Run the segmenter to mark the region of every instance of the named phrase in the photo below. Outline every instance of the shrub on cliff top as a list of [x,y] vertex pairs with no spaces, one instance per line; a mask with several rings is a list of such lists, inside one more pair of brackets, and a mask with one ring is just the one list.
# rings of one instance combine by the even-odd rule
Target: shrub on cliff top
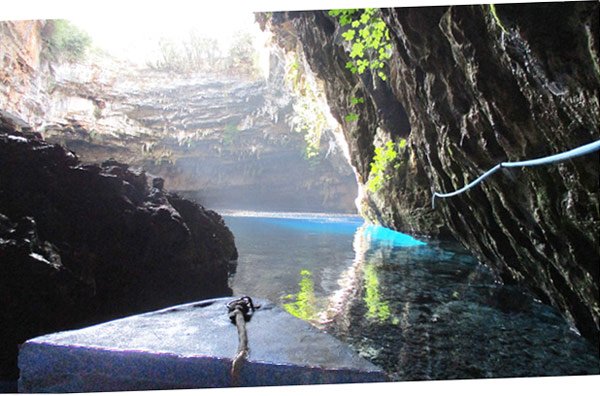
[[59,62],[66,62],[73,63],[81,61],[85,58],[86,53],[91,44],[91,39],[89,35],[66,20],[49,20],[46,24],[42,35],[44,42],[44,54],[51,60]]
[[253,38],[250,33],[241,30],[235,34],[228,49],[221,48],[217,39],[213,37],[203,37],[191,31],[187,39],[175,39],[163,37],[158,42],[158,59],[147,62],[147,66],[155,70],[180,74],[207,73],[221,73],[238,76],[257,78],[260,73],[258,65],[258,54],[254,47]]

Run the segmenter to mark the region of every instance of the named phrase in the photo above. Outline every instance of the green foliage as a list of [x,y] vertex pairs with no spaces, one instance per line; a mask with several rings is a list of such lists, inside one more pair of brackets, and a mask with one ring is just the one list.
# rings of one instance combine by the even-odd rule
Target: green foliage
[[[359,115],[355,112],[351,112],[345,116],[345,121],[348,122],[353,122],[358,121],[359,117]],[[351,106],[356,106],[360,104],[364,104],[364,98],[357,97],[353,97],[349,100],[351,101]]]
[[353,122],[358,120],[359,119],[359,115],[356,113],[352,112],[345,116],[345,120],[348,122]]
[[319,100],[320,90],[314,81],[307,77],[298,55],[296,55],[291,58],[286,59],[286,73],[285,78],[286,84],[291,91],[294,97],[294,101],[293,105],[294,113],[290,120],[290,125],[293,130],[304,134],[304,139],[306,144],[304,153],[307,160],[312,164],[318,163],[318,156],[320,149],[321,137],[328,124],[326,117]]
[[244,74],[250,76],[254,76],[258,75],[258,56],[253,43],[253,39],[250,33],[244,32],[238,32],[235,36],[233,42],[228,51],[227,63],[226,66],[229,72],[236,74]]
[[350,45],[350,51],[349,55],[351,60],[346,63],[346,68],[353,73],[362,74],[368,69],[379,76],[382,80],[386,81],[387,77],[384,71],[386,63],[392,56],[392,45],[390,39],[390,34],[386,24],[381,17],[379,11],[373,8],[366,8],[362,10],[356,9],[337,9],[329,11],[329,15],[338,18],[339,25],[347,28],[341,35]]
[[217,67],[221,67],[223,62],[223,57],[221,53],[216,39],[198,36],[191,32],[187,39],[178,41],[165,38],[161,38],[158,43],[159,49],[159,57],[157,61],[147,64],[152,68],[163,71],[179,73],[190,73],[196,71],[207,71]]
[[44,54],[53,61],[75,63],[84,60],[87,52],[91,44],[91,38],[87,33],[81,30],[67,20],[58,19],[60,20],[49,20],[44,28],[42,36],[44,43]]
[[364,98],[351,97],[351,103],[353,106],[359,104],[364,104]]
[[283,308],[289,313],[301,319],[309,321],[316,318],[317,311],[315,306],[316,298],[315,299],[314,283],[311,272],[305,269],[300,271],[301,279],[299,283],[299,292],[295,295],[291,294],[284,297],[284,299],[293,301],[283,304]]
[[306,144],[305,151],[306,158],[310,160],[318,156],[320,148],[321,137],[323,132],[326,127],[326,122],[325,117],[322,112],[315,110],[315,102],[307,95],[302,97],[298,97],[293,105],[294,111],[294,115],[291,119],[292,127],[296,132],[300,132],[304,134],[304,139]]
[[226,146],[232,146],[234,143],[235,139],[240,131],[239,130],[237,124],[233,123],[228,123],[225,127],[223,131],[223,144]]
[[389,170],[398,170],[401,164],[397,161],[399,158],[399,153],[405,149],[406,145],[406,139],[401,139],[399,143],[395,145],[392,141],[388,141],[383,147],[376,147],[374,157],[371,163],[370,175],[367,187],[370,192],[374,193],[380,190],[383,186],[385,182],[391,180],[391,175],[389,174]]
[[182,74],[189,74],[199,72],[216,72],[255,77],[258,73],[258,57],[254,48],[252,36],[245,32],[238,32],[229,48],[223,53],[216,38],[203,37],[192,32],[185,40],[174,40],[165,38],[159,39],[159,58],[154,62],[149,62],[148,66],[157,70]]

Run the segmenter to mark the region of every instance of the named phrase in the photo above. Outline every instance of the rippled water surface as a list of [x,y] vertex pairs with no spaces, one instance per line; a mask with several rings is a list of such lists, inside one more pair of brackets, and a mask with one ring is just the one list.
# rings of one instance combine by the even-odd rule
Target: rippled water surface
[[234,213],[224,217],[234,234],[239,252],[238,269],[232,280],[233,294],[266,298],[281,305],[287,311],[328,331],[350,344],[359,354],[385,369],[393,380],[439,379],[592,374],[600,374],[600,361],[593,347],[570,327],[555,310],[537,301],[524,290],[498,284],[490,271],[457,245],[417,239],[379,227],[367,225],[358,217],[329,215],[264,213]]

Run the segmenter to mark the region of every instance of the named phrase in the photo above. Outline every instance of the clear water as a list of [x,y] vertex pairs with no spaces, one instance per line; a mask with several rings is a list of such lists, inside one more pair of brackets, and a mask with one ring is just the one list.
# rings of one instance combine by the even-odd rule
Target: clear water
[[367,225],[358,217],[329,215],[276,213],[238,213],[225,215],[225,221],[234,234],[239,253],[238,268],[232,279],[234,294],[265,298],[279,304],[289,312],[330,332],[345,341],[361,355],[385,369],[393,380],[403,380],[595,374],[600,373],[600,361],[594,348],[571,328],[554,309],[540,303],[524,290],[498,284],[491,272],[458,246],[431,240],[421,240],[377,226]]

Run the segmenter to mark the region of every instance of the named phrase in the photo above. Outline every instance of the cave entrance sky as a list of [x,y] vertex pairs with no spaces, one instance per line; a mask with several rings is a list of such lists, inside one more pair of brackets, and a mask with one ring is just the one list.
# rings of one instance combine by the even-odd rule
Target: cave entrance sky
[[[91,34],[95,44],[109,51],[114,55],[120,55],[132,60],[140,60],[155,51],[155,41],[163,36],[174,39],[187,37],[192,30],[200,36],[218,38],[223,48],[227,48],[231,42],[235,33],[241,30],[256,32],[257,27],[252,12],[271,11],[298,10],[403,6],[419,6],[449,4],[469,4],[473,2],[461,0],[444,1],[424,0],[308,0],[301,1],[293,0],[282,2],[278,0],[254,0],[250,2],[238,0],[215,1],[167,0],[147,0],[141,1],[105,0],[95,5],[75,0],[21,0],[1,5],[0,20],[55,19],[68,19]],[[494,3],[503,3],[507,0],[501,0]]]
[[230,46],[235,34],[240,31],[247,31],[258,37],[258,27],[254,22],[254,15],[248,11],[230,13],[227,20],[217,17],[210,12],[175,14],[165,16],[160,13],[161,9],[157,8],[154,13],[132,21],[128,15],[121,15],[111,21],[111,28],[107,30],[106,21],[99,20],[91,14],[82,14],[74,16],[70,20],[91,35],[94,43],[113,54],[136,62],[141,63],[156,55],[157,43],[160,39],[165,38],[175,41],[185,41],[192,32],[201,37],[215,38],[223,51]]
[[[181,42],[189,38],[191,33],[204,37],[217,39],[223,52],[230,47],[237,33],[244,32],[252,34],[255,40],[254,44],[261,55],[261,67],[268,68],[268,54],[265,48],[266,34],[262,33],[254,19],[253,12],[259,11],[337,8],[379,6],[399,4],[398,0],[388,1],[357,1],[339,0],[290,2],[255,0],[251,2],[233,1],[216,2],[181,0],[103,1],[101,7],[82,6],[83,2],[68,0],[55,0],[51,2],[24,0],[16,7],[17,17],[8,19],[20,19],[19,15],[26,19],[67,19],[86,31],[92,37],[94,44],[113,55],[142,65],[158,56],[158,41],[163,38]],[[404,6],[410,5],[411,1],[404,0],[400,3]],[[27,3],[36,3],[35,7],[28,9]]]
[[162,2],[151,2],[143,14],[137,15],[131,12],[118,13],[110,17],[110,28],[104,18],[99,18],[92,13],[77,13],[67,19],[91,35],[94,45],[119,58],[125,59],[141,66],[154,62],[161,57],[160,44],[163,39],[180,45],[190,40],[191,36],[216,40],[222,53],[226,53],[240,34],[246,34],[252,37],[255,50],[259,57],[258,65],[266,78],[268,74],[269,57],[266,45],[267,35],[261,31],[251,10],[243,8],[230,10],[224,17],[223,10],[189,5],[185,6],[176,1],[174,5],[166,1]]

